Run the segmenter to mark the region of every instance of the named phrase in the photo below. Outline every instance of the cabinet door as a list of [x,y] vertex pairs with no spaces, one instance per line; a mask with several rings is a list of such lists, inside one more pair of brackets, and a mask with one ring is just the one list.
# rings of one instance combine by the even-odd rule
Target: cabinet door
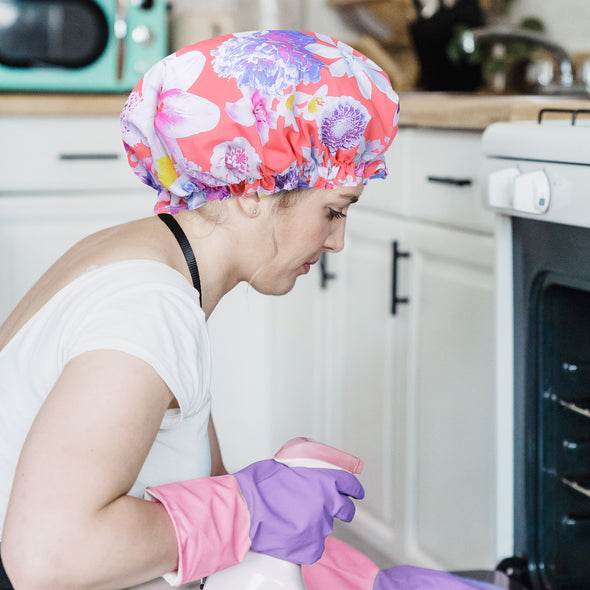
[[69,248],[86,235],[104,228],[153,214],[153,191],[141,186],[136,190],[99,192],[92,191],[37,195],[27,193],[17,194],[4,194],[0,196],[0,324],[4,320],[20,299],[51,264]]
[[327,436],[329,442],[361,457],[366,462],[361,478],[366,491],[365,499],[357,504],[357,515],[349,528],[364,541],[393,559],[403,516],[403,501],[400,495],[403,489],[404,455],[403,436],[405,376],[401,369],[405,364],[406,323],[403,317],[391,315],[392,241],[404,238],[406,223],[394,218],[351,209],[348,222],[346,247],[342,253],[331,257],[338,277],[334,284],[331,306],[333,341],[328,351],[333,369],[332,381],[325,391],[328,397]]
[[272,400],[273,413],[272,436],[276,450],[291,437],[305,436],[324,441],[325,394],[329,381],[326,350],[330,347],[330,308],[329,304],[333,281],[329,281],[322,287],[320,266],[318,262],[307,276],[299,277],[292,291],[284,296],[271,298],[272,314],[271,344],[273,359],[270,368],[274,394]]
[[[361,456],[366,464],[362,477],[367,497],[358,504],[357,516],[348,529],[370,546],[391,559],[391,563],[407,563],[443,569],[493,567],[495,560],[496,509],[495,492],[495,416],[493,386],[493,241],[492,237],[356,210],[350,213],[346,249],[333,260],[338,262],[333,304],[334,346],[329,350],[335,370],[333,379],[326,391],[332,409],[326,416],[328,441]],[[397,242],[399,252],[410,254],[397,260],[397,296],[410,299],[392,314],[393,242]]]
[[406,502],[405,559],[428,566],[452,569],[493,567],[495,563],[496,503],[494,371],[493,357],[493,241],[491,237],[414,223],[408,225],[406,248],[412,253],[409,262],[411,277],[408,316],[406,415]]
[[272,323],[271,312],[272,298],[259,293],[246,283],[240,283],[219,302],[208,322],[212,356],[212,411],[226,468],[231,472],[235,471],[255,461],[271,457],[275,449],[271,442],[271,432],[273,428],[273,413],[272,408],[274,393],[271,383],[271,368],[274,362],[274,355],[270,343]]

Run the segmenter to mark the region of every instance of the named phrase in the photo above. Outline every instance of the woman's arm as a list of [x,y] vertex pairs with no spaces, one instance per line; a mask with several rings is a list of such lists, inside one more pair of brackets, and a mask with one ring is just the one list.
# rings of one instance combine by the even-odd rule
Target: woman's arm
[[21,454],[10,499],[1,545],[3,562],[16,588],[41,589],[124,588],[175,570],[177,564],[177,543],[173,527],[163,507],[159,504],[127,496],[153,443],[163,416],[172,398],[170,391],[152,367],[137,358],[122,352],[102,350],[82,354],[68,363],[34,421]]

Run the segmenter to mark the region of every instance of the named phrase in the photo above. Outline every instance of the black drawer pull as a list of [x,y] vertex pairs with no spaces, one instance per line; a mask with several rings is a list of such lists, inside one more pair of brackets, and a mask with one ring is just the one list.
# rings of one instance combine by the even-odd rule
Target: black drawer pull
[[392,259],[392,288],[391,311],[391,315],[396,315],[397,311],[397,306],[400,304],[409,304],[409,297],[400,297],[397,295],[398,281],[398,260],[401,258],[409,258],[411,253],[399,251],[398,241],[392,241],[392,250],[393,254]]
[[120,158],[119,154],[115,153],[90,153],[84,154],[68,153],[59,154],[59,159],[65,161],[96,160],[116,160]]
[[469,186],[473,184],[472,179],[466,178],[441,177],[441,176],[428,176],[427,178],[428,182],[451,185],[456,186]]

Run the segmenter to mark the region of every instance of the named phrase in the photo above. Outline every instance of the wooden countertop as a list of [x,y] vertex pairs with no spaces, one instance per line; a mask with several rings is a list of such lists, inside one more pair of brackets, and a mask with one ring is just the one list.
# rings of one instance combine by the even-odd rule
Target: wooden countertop
[[[413,126],[483,130],[492,122],[536,119],[541,108],[590,109],[590,99],[579,99],[522,95],[494,95],[412,92],[400,94],[401,108],[400,121],[401,126]],[[69,116],[92,115],[118,115],[123,107],[127,94],[32,94],[0,93],[0,116]]]
[[544,108],[567,109],[590,109],[590,99],[540,96],[536,95],[497,95],[409,92],[400,95],[400,124],[406,126],[419,126],[449,128],[482,130],[492,123],[502,121],[537,120],[539,111]]
[[55,116],[108,115],[119,115],[126,100],[127,94],[69,94],[45,93],[29,93],[25,94],[11,93],[0,93],[0,116]]

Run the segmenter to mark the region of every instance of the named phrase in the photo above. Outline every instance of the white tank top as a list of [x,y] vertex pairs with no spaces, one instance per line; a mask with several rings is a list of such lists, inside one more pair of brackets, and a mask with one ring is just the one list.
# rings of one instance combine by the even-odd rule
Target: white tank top
[[16,466],[25,438],[40,407],[68,361],[79,354],[96,349],[118,350],[134,355],[151,365],[165,382],[178,402],[180,408],[167,411],[157,436],[130,494],[143,498],[145,487],[210,475],[210,452],[208,438],[208,424],[210,412],[210,346],[204,314],[199,305],[199,294],[180,273],[162,263],[150,260],[129,260],[98,267],[79,276],[55,295],[29,320],[0,353],[0,537]]

